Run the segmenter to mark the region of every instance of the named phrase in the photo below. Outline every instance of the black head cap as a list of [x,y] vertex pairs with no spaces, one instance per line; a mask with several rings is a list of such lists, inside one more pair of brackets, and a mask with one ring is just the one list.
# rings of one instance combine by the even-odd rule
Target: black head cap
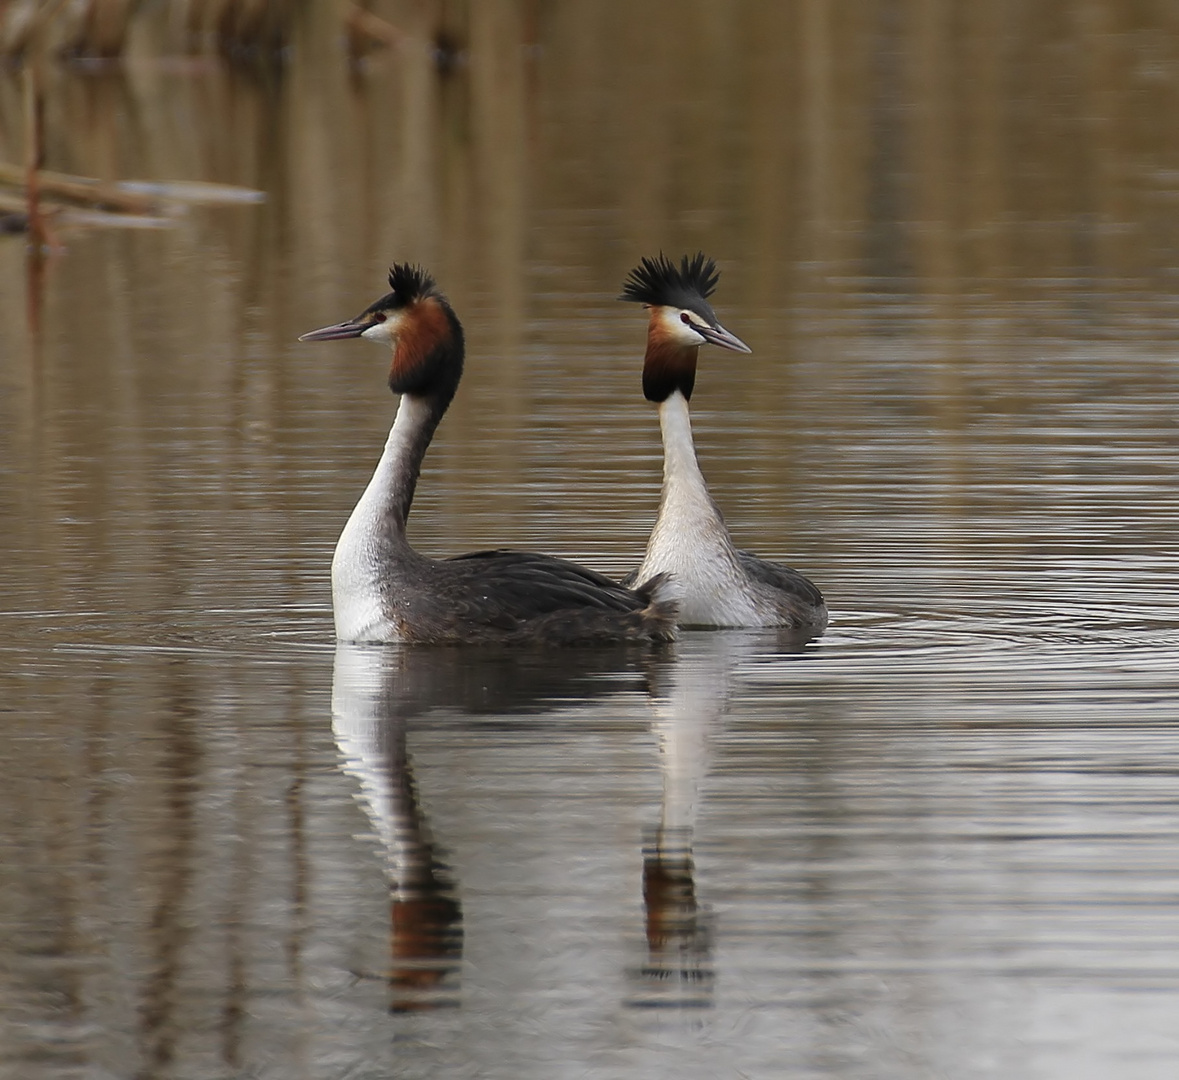
[[435,281],[422,267],[405,263],[393,265],[389,271],[388,280],[391,292],[372,303],[363,314],[401,309],[409,306],[416,301],[430,296],[439,297]]
[[655,306],[674,307],[693,311],[712,325],[719,325],[716,316],[706,299],[714,291],[719,280],[719,273],[714,260],[697,251],[693,257],[683,256],[678,267],[661,252],[656,259],[644,257],[636,268],[632,269],[624,284],[619,300]]

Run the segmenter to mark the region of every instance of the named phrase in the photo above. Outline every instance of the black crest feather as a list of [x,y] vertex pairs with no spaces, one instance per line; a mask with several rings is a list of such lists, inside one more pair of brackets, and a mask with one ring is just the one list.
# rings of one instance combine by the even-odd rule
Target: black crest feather
[[436,294],[436,285],[434,279],[421,267],[406,263],[392,265],[388,277],[393,307],[404,307],[427,296]]
[[714,260],[697,251],[693,257],[683,256],[678,266],[661,252],[657,258],[643,257],[637,267],[631,270],[624,284],[620,300],[656,306],[673,306],[681,308],[699,308],[702,304],[711,317],[711,308],[704,301],[714,291],[719,280],[719,274]]

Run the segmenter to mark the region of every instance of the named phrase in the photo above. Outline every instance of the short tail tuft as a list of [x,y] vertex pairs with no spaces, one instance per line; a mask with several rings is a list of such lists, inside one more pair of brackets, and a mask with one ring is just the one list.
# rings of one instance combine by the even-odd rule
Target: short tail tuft
[[679,612],[679,599],[673,595],[675,591],[673,577],[667,573],[659,573],[639,584],[631,586],[634,592],[646,600],[648,605],[641,613],[653,640],[667,642],[677,640],[676,626]]

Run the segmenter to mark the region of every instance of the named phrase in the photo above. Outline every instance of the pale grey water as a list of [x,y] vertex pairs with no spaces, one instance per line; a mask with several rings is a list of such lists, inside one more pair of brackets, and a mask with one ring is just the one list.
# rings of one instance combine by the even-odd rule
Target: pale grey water
[[[956,27],[882,3],[840,22],[822,5],[743,7],[731,22],[706,5],[687,23],[652,9],[666,35],[617,47],[604,8],[471,6],[467,64],[440,80],[418,38],[350,78],[327,35],[306,35],[282,82],[138,59],[122,73],[63,70],[52,84],[53,167],[153,179],[212,179],[266,190],[266,204],[194,209],[166,232],[71,232],[47,266],[36,332],[20,239],[0,243],[0,1072],[17,1080],[65,1077],[745,1077],[1169,1079],[1179,1073],[1179,456],[1173,102],[1179,36],[1112,5],[1043,5],[1043,22],[975,14]],[[299,346],[298,333],[353,314],[377,296],[390,260],[421,260],[437,273],[469,330],[469,372],[428,460],[412,525],[415,543],[438,555],[497,544],[545,549],[621,574],[638,559],[659,492],[657,422],[637,389],[644,321],[611,297],[638,254],[702,246],[722,260],[717,311],[756,351],[747,358],[705,352],[693,410],[704,470],[741,543],[805,569],[829,596],[832,629],[799,653],[764,632],[695,633],[655,655],[334,648],[326,573],[335,539],[378,454],[392,411],[379,354],[368,345]],[[17,85],[0,78],[1,157],[20,157]]]

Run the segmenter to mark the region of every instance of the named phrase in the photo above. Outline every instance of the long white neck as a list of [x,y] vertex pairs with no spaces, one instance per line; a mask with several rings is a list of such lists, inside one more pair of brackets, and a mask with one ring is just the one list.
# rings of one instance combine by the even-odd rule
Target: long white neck
[[702,499],[711,507],[712,501],[708,494],[706,482],[700,469],[694,445],[688,402],[679,390],[674,390],[659,406],[659,415],[664,454],[664,475],[660,514],[669,502],[697,502]]
[[721,511],[711,497],[697,461],[691,429],[687,399],[676,389],[658,406],[664,453],[664,479],[658,513],[637,578],[641,581],[661,572],[671,575],[673,595],[679,603],[679,626],[777,626],[781,615],[772,605],[766,610],[725,525]]
[[659,404],[659,412],[664,453],[664,479],[658,513],[638,575],[640,581],[662,572],[672,576],[672,588],[680,605],[680,625],[747,625],[737,557],[720,511],[711,497],[697,461],[691,430],[687,399],[677,389]]
[[342,640],[373,640],[367,636],[383,617],[382,590],[394,582],[403,563],[416,557],[405,538],[405,528],[423,458],[446,405],[435,398],[403,395],[381,457],[371,479],[348,520],[336,546],[332,567],[332,588],[337,637]]
[[411,507],[422,462],[444,410],[431,398],[406,394],[402,397],[382,454],[371,479],[351,518],[363,509],[368,514],[374,514],[383,519],[392,514],[397,518],[402,532]]

